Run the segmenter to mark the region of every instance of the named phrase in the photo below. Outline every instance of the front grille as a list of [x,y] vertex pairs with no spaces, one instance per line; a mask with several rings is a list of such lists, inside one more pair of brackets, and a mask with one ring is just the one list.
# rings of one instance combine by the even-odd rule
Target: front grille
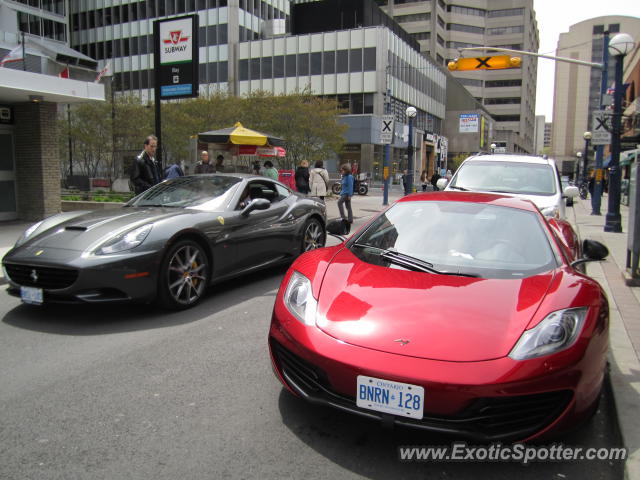
[[75,282],[78,276],[78,271],[74,269],[66,269],[51,267],[20,265],[6,263],[5,266],[8,276],[15,283],[24,286],[28,286],[51,290],[67,288]]
[[[461,411],[449,416],[425,415],[421,420],[398,417],[394,417],[396,423],[416,428],[460,436],[479,441],[510,441],[523,439],[542,429],[554,421],[564,410],[572,399],[573,393],[568,390],[563,390],[530,395],[480,398],[476,399]],[[271,343],[274,355],[287,381],[293,383],[294,390],[301,390],[310,400],[364,415],[387,420],[390,415],[357,407],[355,397],[345,396],[332,391],[327,375],[320,369],[291,352],[272,338]]]

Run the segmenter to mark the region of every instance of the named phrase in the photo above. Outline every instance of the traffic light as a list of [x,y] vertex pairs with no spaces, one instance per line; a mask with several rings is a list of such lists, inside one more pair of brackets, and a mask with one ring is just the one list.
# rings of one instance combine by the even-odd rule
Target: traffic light
[[452,71],[485,70],[505,69],[514,68],[519,68],[521,64],[521,57],[512,57],[508,55],[500,55],[496,56],[482,57],[458,58],[448,63],[448,69]]

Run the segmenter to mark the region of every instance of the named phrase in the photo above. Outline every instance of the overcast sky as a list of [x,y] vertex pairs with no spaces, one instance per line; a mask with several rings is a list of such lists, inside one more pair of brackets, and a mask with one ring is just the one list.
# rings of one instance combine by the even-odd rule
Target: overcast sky
[[[540,45],[538,53],[549,53],[554,56],[560,33],[567,32],[572,25],[591,18],[609,15],[622,15],[640,17],[640,0],[534,0],[534,8],[538,25],[540,40]],[[540,58],[538,62],[537,96],[536,103],[536,115],[544,115],[547,123],[552,121],[554,80],[555,70],[554,61]]]

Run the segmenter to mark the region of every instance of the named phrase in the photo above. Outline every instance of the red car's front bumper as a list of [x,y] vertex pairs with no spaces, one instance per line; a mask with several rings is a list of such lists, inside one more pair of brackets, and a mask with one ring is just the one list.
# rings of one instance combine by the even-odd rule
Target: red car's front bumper
[[[597,402],[604,375],[607,339],[606,333],[593,337],[580,356],[570,349],[553,356],[524,361],[515,361],[508,357],[481,362],[448,362],[397,355],[347,344],[328,335],[317,328],[303,325],[290,314],[278,298],[274,311],[269,336],[270,355],[275,372],[279,379],[291,392],[311,402],[330,406],[380,421],[438,432],[476,441],[512,441],[527,440],[569,429],[591,414]],[[400,417],[356,406],[356,387],[358,374],[422,386],[424,390],[424,417],[420,420]]]

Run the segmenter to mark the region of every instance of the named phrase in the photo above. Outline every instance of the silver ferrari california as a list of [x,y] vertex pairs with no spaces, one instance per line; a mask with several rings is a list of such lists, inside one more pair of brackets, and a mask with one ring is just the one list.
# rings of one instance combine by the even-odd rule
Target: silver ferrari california
[[120,208],[89,212],[66,212],[45,219],[26,230],[12,250],[5,255],[2,265],[9,284],[8,292],[31,304],[66,303],[96,303],[130,301],[149,302],[155,301],[165,308],[182,309],[195,305],[202,297],[208,285],[259,269],[289,262],[303,252],[325,245],[326,206],[318,198],[302,196],[279,183],[263,177],[239,174],[213,174],[180,177],[162,182],[139,195]]

